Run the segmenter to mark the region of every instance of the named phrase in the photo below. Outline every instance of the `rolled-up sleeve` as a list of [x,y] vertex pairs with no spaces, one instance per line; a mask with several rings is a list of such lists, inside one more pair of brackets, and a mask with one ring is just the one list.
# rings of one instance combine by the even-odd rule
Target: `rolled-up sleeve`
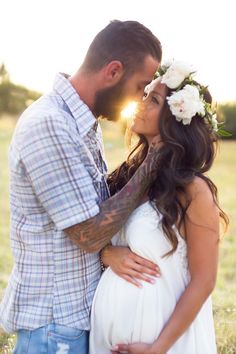
[[27,178],[29,178],[33,189],[36,196],[56,226],[58,230],[62,230],[66,228],[86,220],[94,216],[99,213],[99,199],[93,183],[92,177],[83,163],[82,159],[80,147],[72,137],[63,117],[46,117],[32,126],[27,128],[23,136],[24,141],[21,145],[20,156],[25,169]]

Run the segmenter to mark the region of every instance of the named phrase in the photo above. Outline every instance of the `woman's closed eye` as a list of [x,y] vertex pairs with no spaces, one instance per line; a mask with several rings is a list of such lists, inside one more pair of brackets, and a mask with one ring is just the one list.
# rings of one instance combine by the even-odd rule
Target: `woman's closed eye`
[[151,101],[152,99],[152,102],[156,103],[154,104],[159,104],[159,103],[158,99],[154,96],[152,96]]

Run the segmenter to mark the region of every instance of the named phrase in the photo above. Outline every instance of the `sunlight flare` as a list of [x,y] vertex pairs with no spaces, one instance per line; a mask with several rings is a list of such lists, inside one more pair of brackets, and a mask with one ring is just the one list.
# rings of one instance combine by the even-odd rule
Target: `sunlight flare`
[[137,102],[133,101],[128,104],[127,105],[121,112],[121,115],[122,119],[127,120],[132,119],[135,113],[137,106]]

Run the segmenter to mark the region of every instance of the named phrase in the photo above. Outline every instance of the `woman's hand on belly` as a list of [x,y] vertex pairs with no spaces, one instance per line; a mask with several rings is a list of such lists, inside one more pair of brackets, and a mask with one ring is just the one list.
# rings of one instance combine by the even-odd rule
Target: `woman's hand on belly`
[[136,343],[134,344],[129,344],[131,345],[124,344],[120,344],[114,347],[114,350],[110,353],[115,354],[125,353],[136,354],[166,354],[166,352],[156,350],[158,351],[153,351],[153,346],[149,344],[141,343]]
[[155,279],[152,277],[160,277],[160,270],[158,265],[138,255],[133,252],[127,247],[113,246],[109,245],[104,248],[101,255],[103,264],[106,266],[110,266],[114,273],[131,283],[138,287],[142,287],[141,283],[137,280],[143,280],[150,283],[155,283]]

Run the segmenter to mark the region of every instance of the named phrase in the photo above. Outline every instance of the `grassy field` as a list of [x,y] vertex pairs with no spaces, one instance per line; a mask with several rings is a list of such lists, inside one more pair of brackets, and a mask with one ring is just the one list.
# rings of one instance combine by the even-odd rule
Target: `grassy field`
[[[236,142],[233,141],[221,142],[220,150],[213,168],[210,175],[218,187],[221,206],[227,213],[230,219],[230,226],[226,234],[221,242],[220,253],[220,263],[217,284],[213,294],[214,315],[218,347],[218,354],[236,354],[236,182]],[[14,122],[10,119],[3,117],[0,121],[0,298],[2,297],[12,266],[12,259],[9,241],[9,211],[8,188],[7,151],[14,126]],[[106,123],[103,130],[104,132],[105,148],[110,170],[117,166],[118,163],[124,159],[125,153],[123,146],[123,138],[120,127],[111,123]],[[9,336],[0,331],[0,354],[6,354],[10,353],[14,342],[14,336]]]

